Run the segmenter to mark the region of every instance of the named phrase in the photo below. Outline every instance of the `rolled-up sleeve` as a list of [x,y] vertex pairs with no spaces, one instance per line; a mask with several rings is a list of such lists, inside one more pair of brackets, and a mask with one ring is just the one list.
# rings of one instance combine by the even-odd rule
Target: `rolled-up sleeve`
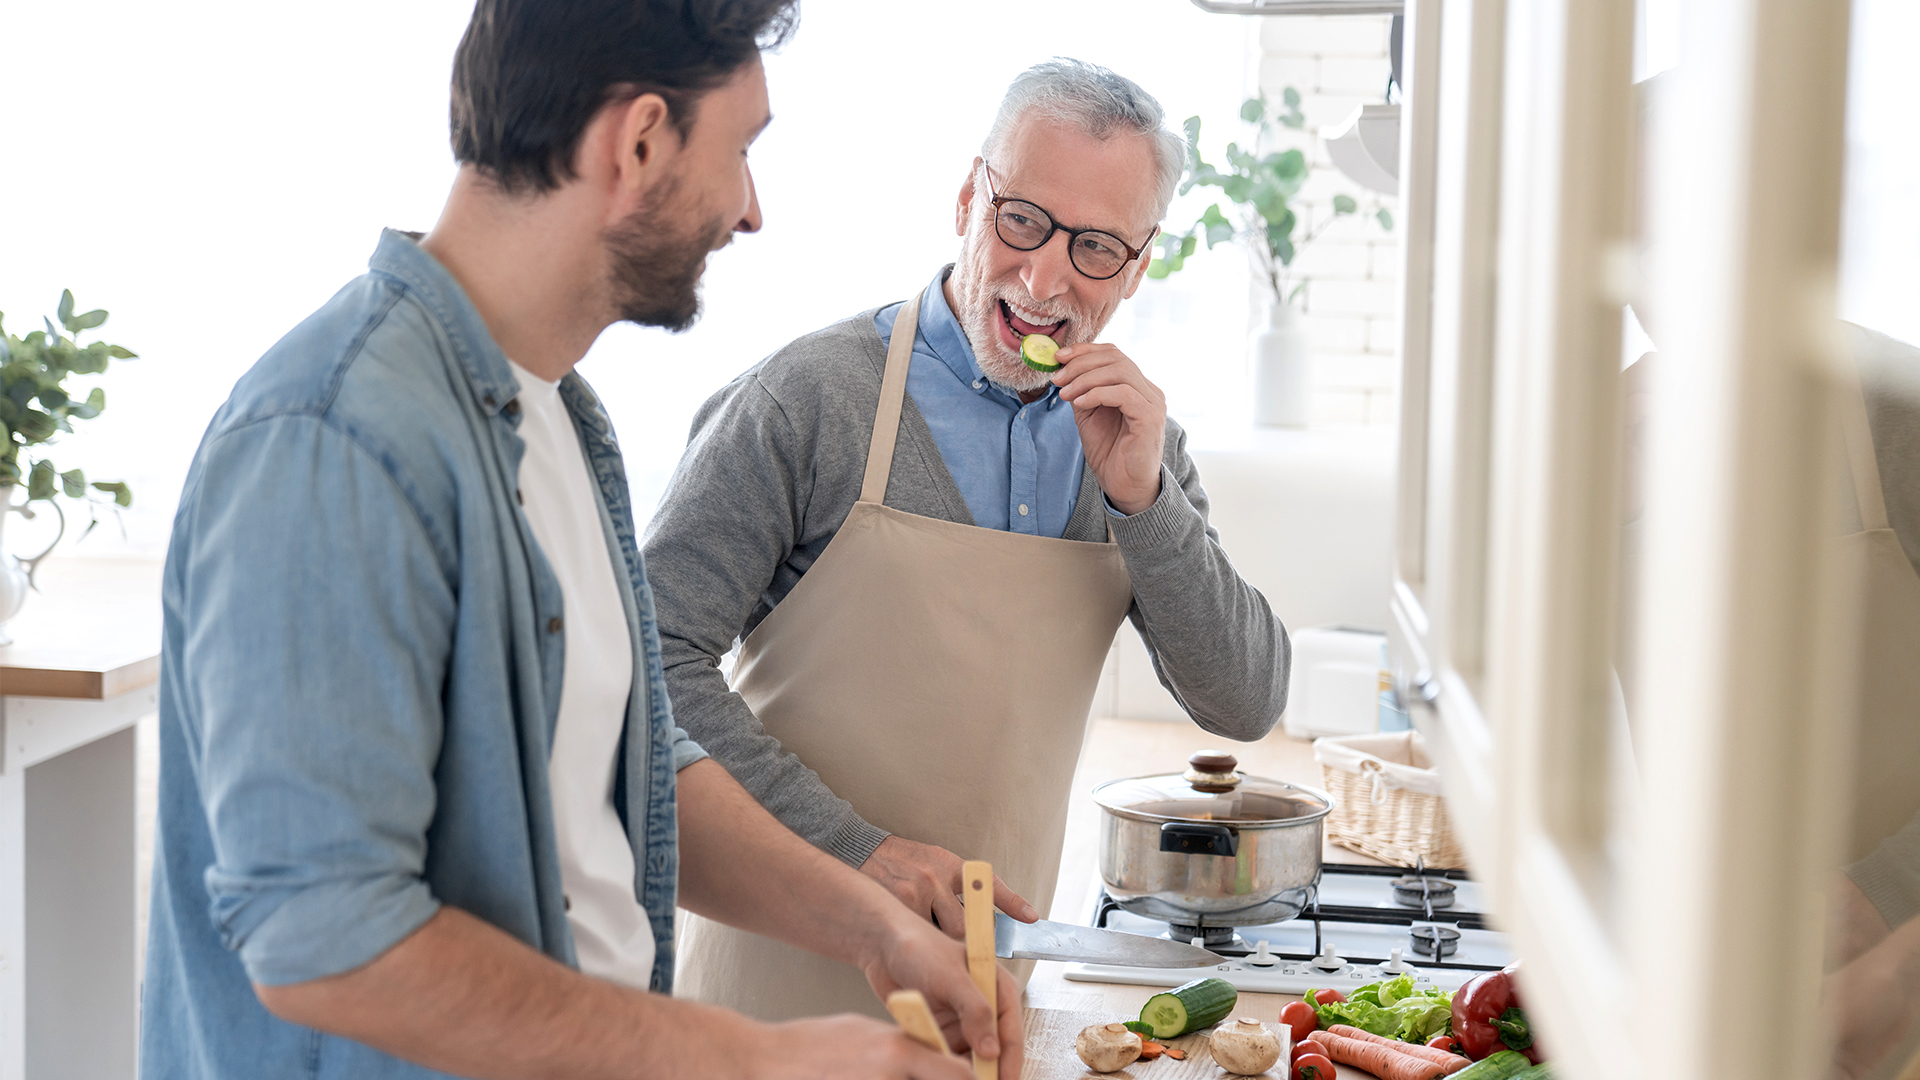
[[673,755],[675,772],[679,771],[700,760],[708,758],[709,754],[681,728],[676,726],[673,730]]
[[425,923],[440,905],[423,879],[427,831],[436,810],[435,766],[443,735],[442,696],[455,625],[457,578],[444,524],[437,531],[384,462],[319,416],[282,416],[236,428],[204,448],[196,486],[188,492],[174,536],[180,597],[168,617],[180,621],[191,751],[216,857],[206,873],[212,923],[256,984],[289,984],[337,974],[365,965]]

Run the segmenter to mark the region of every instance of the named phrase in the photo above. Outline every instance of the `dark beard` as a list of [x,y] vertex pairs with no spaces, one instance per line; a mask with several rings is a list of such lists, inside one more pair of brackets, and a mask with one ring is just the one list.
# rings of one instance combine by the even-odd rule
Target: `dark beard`
[[722,239],[721,226],[688,229],[683,222],[685,214],[676,207],[679,184],[674,180],[653,200],[618,225],[605,230],[601,236],[612,256],[612,285],[620,319],[644,326],[659,326],[673,333],[685,331],[696,322],[702,309],[698,288],[706,257]]

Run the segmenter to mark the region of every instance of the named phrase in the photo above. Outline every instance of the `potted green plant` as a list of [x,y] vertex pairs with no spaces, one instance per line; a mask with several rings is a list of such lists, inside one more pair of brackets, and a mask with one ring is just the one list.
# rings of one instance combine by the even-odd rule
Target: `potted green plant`
[[[1252,345],[1255,422],[1278,426],[1306,426],[1309,342],[1296,310],[1309,284],[1295,269],[1295,259],[1337,219],[1360,212],[1359,200],[1345,193],[1335,194],[1323,212],[1297,198],[1313,169],[1305,152],[1298,146],[1279,148],[1289,131],[1306,132],[1300,94],[1290,86],[1283,91],[1280,109],[1272,109],[1264,94],[1243,103],[1239,118],[1256,129],[1250,150],[1229,142],[1223,168],[1206,162],[1199,149],[1200,117],[1190,117],[1184,124],[1189,146],[1188,172],[1179,190],[1183,195],[1198,187],[1217,187],[1235,208],[1236,221],[1213,202],[1185,232],[1163,232],[1146,274],[1160,280],[1180,270],[1204,237],[1208,248],[1234,240],[1245,246],[1268,303],[1267,326],[1255,335]],[[1382,230],[1392,230],[1392,214],[1382,206],[1370,215]]]
[[[130,349],[97,340],[81,346],[79,335],[100,327],[109,315],[100,309],[76,314],[72,291],[63,291],[55,319],[44,319],[45,329],[32,331],[23,338],[6,333],[0,312],[0,645],[11,644],[3,626],[23,605],[39,563],[64,534],[65,518],[56,496],[88,500],[91,512],[101,505],[130,507],[133,493],[123,481],[88,481],[81,469],[62,471],[39,449],[63,432],[72,432],[72,421],[97,418],[106,406],[104,390],[95,386],[81,399],[67,386],[68,377],[104,374],[112,360],[136,357]],[[32,519],[36,502],[46,502],[60,519],[60,529],[45,550],[26,561],[4,553],[4,525],[14,511]],[[88,531],[99,521],[96,511]]]

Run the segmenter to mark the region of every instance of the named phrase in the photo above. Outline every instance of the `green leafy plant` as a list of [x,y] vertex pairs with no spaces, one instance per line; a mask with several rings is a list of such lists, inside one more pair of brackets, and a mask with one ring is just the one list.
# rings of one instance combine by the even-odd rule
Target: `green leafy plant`
[[[1358,213],[1359,202],[1348,194],[1334,194],[1330,209],[1315,222],[1313,210],[1295,199],[1312,171],[1307,155],[1298,147],[1261,152],[1279,142],[1285,130],[1303,131],[1305,123],[1299,92],[1290,86],[1284,90],[1279,109],[1273,109],[1264,94],[1243,103],[1239,118],[1257,128],[1251,151],[1229,142],[1223,169],[1204,161],[1199,150],[1201,119],[1196,115],[1184,123],[1189,149],[1188,173],[1179,190],[1184,195],[1196,187],[1217,187],[1238,209],[1239,222],[1232,221],[1215,201],[1186,232],[1165,232],[1155,243],[1160,250],[1150,263],[1147,275],[1160,280],[1181,269],[1204,237],[1208,248],[1233,240],[1241,240],[1253,257],[1256,271],[1273,300],[1294,303],[1307,283],[1296,279],[1292,266],[1299,253],[1338,218]],[[1394,222],[1388,209],[1377,207],[1371,216],[1383,230],[1391,230]]]
[[[0,312],[0,498],[11,498],[11,489],[24,481],[28,501],[53,499],[57,494],[106,502],[120,508],[131,506],[132,492],[124,482],[100,480],[89,484],[81,468],[60,472],[49,458],[31,449],[52,441],[59,432],[72,432],[71,421],[95,419],[106,407],[105,391],[96,386],[82,399],[74,398],[65,384],[69,376],[103,374],[113,359],[133,359],[137,354],[121,346],[97,340],[81,346],[79,335],[98,328],[108,319],[108,312],[98,309],[75,315],[72,291],[63,291],[55,319],[44,319],[45,330],[34,330],[23,338],[6,333]],[[102,495],[89,497],[89,489]]]

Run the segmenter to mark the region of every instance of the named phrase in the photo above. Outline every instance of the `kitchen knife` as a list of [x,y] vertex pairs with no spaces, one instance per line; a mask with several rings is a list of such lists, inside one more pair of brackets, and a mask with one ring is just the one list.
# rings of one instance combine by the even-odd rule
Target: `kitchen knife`
[[1045,920],[1029,924],[1017,921],[1001,912],[995,911],[995,955],[1005,958],[1087,962],[1113,965],[1164,968],[1189,968],[1219,964],[1226,958],[1188,943]]

